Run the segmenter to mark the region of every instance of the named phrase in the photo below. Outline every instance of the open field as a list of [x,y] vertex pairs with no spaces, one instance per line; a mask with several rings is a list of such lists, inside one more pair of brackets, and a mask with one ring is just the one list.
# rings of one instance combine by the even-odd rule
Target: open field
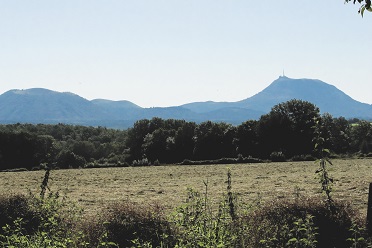
[[[145,202],[150,203],[156,201],[160,203],[170,210],[182,203],[185,199],[187,187],[191,187],[201,192],[205,190],[204,182],[208,182],[208,192],[211,199],[219,200],[222,194],[226,191],[227,167],[231,167],[232,177],[232,190],[238,194],[240,199],[248,204],[260,199],[264,201],[277,198],[293,198],[298,193],[302,196],[313,196],[320,193],[320,183],[315,172],[319,165],[313,162],[288,162],[282,163],[215,165],[181,166],[165,166],[83,169],[57,170],[51,172],[49,184],[52,191],[59,191],[70,199],[77,202],[86,210],[87,214],[95,213],[101,207],[110,202],[130,200],[136,202]],[[367,206],[369,184],[372,180],[372,159],[351,159],[349,160],[332,160],[334,165],[330,166],[332,175],[335,180],[333,195],[334,199],[344,199],[350,201],[354,207],[365,214]],[[45,171],[30,171],[28,172],[0,172],[0,192],[27,193],[29,189],[37,195],[40,191],[40,186]]]

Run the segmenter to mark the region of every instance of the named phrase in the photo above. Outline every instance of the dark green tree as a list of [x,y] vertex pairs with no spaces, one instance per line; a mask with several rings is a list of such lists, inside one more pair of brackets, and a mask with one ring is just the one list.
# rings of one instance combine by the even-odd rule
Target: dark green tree
[[206,121],[198,125],[195,130],[194,139],[195,144],[194,149],[194,158],[200,160],[213,159],[217,159],[225,157],[236,157],[236,152],[235,147],[233,141],[236,135],[236,128],[229,124],[223,123],[214,123],[210,121]]
[[53,142],[50,138],[44,137],[40,137],[39,140],[37,135],[25,131],[17,132],[7,131],[9,132],[0,132],[0,169],[6,169],[23,168],[30,169],[34,167],[38,167],[42,162],[46,162],[47,154],[53,150]]
[[358,151],[364,154],[366,154],[370,152],[372,147],[372,126],[370,122],[366,121],[361,121],[356,124],[352,126],[351,135],[351,144],[353,151],[357,152]]
[[129,149],[129,158],[132,162],[134,160],[142,159],[143,155],[142,150],[142,146],[145,136],[153,131],[150,130],[150,121],[151,120],[145,119],[135,122],[133,128],[129,129],[128,132],[128,137],[126,141],[126,145]]
[[167,146],[167,141],[169,137],[173,137],[174,130],[168,131],[170,130],[165,130],[162,128],[158,128],[153,132],[146,135],[143,142],[142,149],[144,156],[152,162],[158,160],[161,162],[169,162],[169,157],[170,155],[169,150]]
[[334,119],[334,128],[332,131],[332,147],[336,153],[342,154],[347,153],[350,149],[350,144],[351,126],[348,122],[344,117],[339,117]]
[[78,141],[73,143],[71,150],[73,153],[82,157],[86,160],[88,161],[92,158],[98,159],[94,156],[98,153],[96,153],[96,149],[93,142],[88,141]]
[[53,162],[56,155],[58,151],[57,145],[57,141],[50,135],[45,134],[47,135],[37,135],[35,142],[36,142],[35,152],[34,156],[36,160],[39,164],[43,163],[47,164],[51,164]]
[[326,113],[321,116],[321,121],[324,128],[325,129],[323,135],[325,139],[324,146],[331,150],[333,152],[339,154],[347,153],[350,148],[350,139],[351,127],[348,121],[344,117],[334,118],[328,113]]
[[[194,141],[193,139],[195,131],[197,125],[193,122],[185,122],[182,126],[178,128],[176,132],[173,140],[169,139],[168,142],[168,146],[171,150],[174,157],[174,162],[181,162],[185,159],[192,159],[193,155],[194,145]],[[173,141],[175,143],[170,143]]]
[[311,154],[313,150],[313,146],[312,142],[313,136],[313,127],[315,123],[314,119],[319,117],[319,109],[312,103],[305,101],[293,99],[289,101],[276,105],[271,109],[270,113],[261,117],[258,124],[258,132],[260,149],[262,150],[263,156],[267,156],[273,152],[283,152],[288,157],[304,154]]
[[[160,118],[155,117],[150,120],[146,120],[148,119],[138,121],[134,124],[133,128],[129,129],[126,141],[126,146],[129,150],[130,161],[142,159],[145,156],[150,156],[151,158],[147,157],[152,161],[155,159],[159,159],[159,161],[162,156],[161,162],[167,162],[174,161],[175,154],[171,153],[169,157],[166,158],[163,154],[168,153],[174,148],[174,146],[176,131],[187,123],[183,120],[176,120],[172,119],[164,120]],[[161,153],[157,153],[161,151]],[[155,133],[153,132],[158,131]]]
[[258,151],[257,150],[258,146],[258,142],[257,129],[258,121],[254,120],[251,120],[244,122],[240,125],[237,128],[237,133],[236,138],[234,141],[234,143],[236,147],[237,153],[242,155],[246,157],[250,156],[254,157],[258,155]]
[[86,162],[85,158],[74,153],[68,150],[63,150],[57,155],[56,159],[56,163],[57,167],[62,168],[68,169],[69,168],[82,168],[85,166]]

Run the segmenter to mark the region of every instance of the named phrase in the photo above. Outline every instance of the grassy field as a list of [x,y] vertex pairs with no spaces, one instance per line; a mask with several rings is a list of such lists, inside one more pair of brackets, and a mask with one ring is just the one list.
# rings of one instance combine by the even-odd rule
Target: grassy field
[[[297,195],[306,196],[312,196],[320,194],[320,183],[315,172],[319,165],[312,162],[287,162],[282,163],[215,165],[181,166],[160,166],[115,168],[81,169],[60,170],[52,171],[49,185],[52,191],[59,191],[70,199],[77,202],[85,209],[87,214],[92,214],[110,202],[130,200],[134,202],[147,203],[158,202],[165,206],[169,211],[180,204],[185,200],[186,190],[190,187],[201,192],[205,190],[204,182],[208,182],[208,190],[210,199],[219,200],[224,192],[226,192],[227,167],[231,167],[232,177],[232,190],[239,195],[240,199],[250,205],[259,199],[263,201],[278,198],[293,198]],[[369,184],[372,180],[372,159],[351,159],[349,160],[334,160],[330,172],[335,181],[333,195],[334,199],[344,199],[350,201],[355,208],[365,214],[367,206]],[[30,191],[39,194],[44,171],[31,171],[29,172],[0,172],[0,192],[26,193]]]

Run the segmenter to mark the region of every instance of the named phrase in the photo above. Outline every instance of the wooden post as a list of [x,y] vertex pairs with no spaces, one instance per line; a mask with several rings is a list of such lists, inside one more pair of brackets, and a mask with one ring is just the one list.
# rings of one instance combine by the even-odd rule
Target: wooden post
[[369,234],[372,234],[372,183],[370,183],[369,188],[368,202],[367,215],[367,230]]

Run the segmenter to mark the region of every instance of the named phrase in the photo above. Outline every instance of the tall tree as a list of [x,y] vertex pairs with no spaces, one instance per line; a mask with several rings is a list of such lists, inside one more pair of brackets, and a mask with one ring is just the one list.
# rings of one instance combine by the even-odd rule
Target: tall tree
[[308,154],[312,153],[313,145],[312,141],[313,137],[313,127],[315,123],[314,119],[319,117],[319,108],[310,102],[295,99],[275,105],[271,110],[269,114],[262,116],[259,122],[258,129],[258,133],[260,141],[260,147],[266,151],[266,156],[270,153],[276,151],[281,151],[289,157],[295,155]]
[[352,127],[351,135],[352,143],[351,141],[354,151],[359,151],[365,154],[370,152],[372,147],[372,126],[370,122],[366,121],[361,121],[354,125]]
[[350,146],[350,131],[351,131],[349,122],[343,117],[333,118],[328,112],[322,115],[320,120],[324,129],[325,129],[323,135],[325,140],[324,147],[325,147],[338,154],[345,153],[349,150]]
[[[197,125],[193,122],[185,122],[182,126],[177,129],[174,139],[174,144],[172,147],[172,152],[175,161],[180,162],[185,159],[192,159],[194,147],[194,141],[193,139],[195,131]],[[168,146],[172,146],[171,141],[173,140],[168,140]]]
[[194,140],[195,144],[194,151],[194,157],[199,160],[212,159],[217,159],[225,157],[235,157],[236,153],[235,148],[233,141],[236,135],[236,128],[230,124],[223,123],[214,123],[210,121],[206,121],[198,125],[195,130]]
[[161,162],[168,162],[168,158],[169,156],[167,146],[167,140],[168,138],[174,136],[170,133],[175,131],[173,129],[172,131],[164,130],[163,128],[159,128],[154,131],[155,132],[149,133],[144,137],[144,141],[142,147],[143,154],[152,162],[156,161],[154,160],[158,160]]
[[236,138],[234,142],[236,146],[236,149],[239,154],[241,154],[246,157],[250,155],[254,157],[257,156],[257,142],[258,144],[257,129],[258,121],[254,120],[251,120],[244,122],[240,125],[237,128],[237,133]]
[[135,122],[133,128],[129,129],[128,132],[128,137],[126,141],[126,146],[129,147],[129,156],[130,156],[129,160],[134,160],[141,159],[143,154],[142,153],[142,146],[144,139],[147,134],[152,132],[150,129],[150,120],[146,119],[144,119]]

